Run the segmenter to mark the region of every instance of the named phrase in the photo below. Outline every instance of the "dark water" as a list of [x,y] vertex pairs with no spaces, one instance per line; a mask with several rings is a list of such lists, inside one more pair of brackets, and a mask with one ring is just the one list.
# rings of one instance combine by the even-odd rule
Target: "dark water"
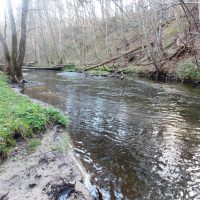
[[106,78],[86,76],[82,74],[73,73],[35,72],[27,73],[26,78],[30,80],[39,81],[45,85],[33,88],[27,88],[25,93],[34,98],[42,100],[51,104],[68,113],[71,119],[71,124],[69,128],[70,133],[76,147],[75,151],[82,161],[87,170],[91,173],[93,183],[99,187],[104,195],[104,199],[124,199],[128,200],[137,199],[150,199],[154,200],[177,199],[200,199],[200,87],[194,88],[185,85],[177,84],[160,84],[140,79],[131,80],[127,79],[122,81],[114,78]]

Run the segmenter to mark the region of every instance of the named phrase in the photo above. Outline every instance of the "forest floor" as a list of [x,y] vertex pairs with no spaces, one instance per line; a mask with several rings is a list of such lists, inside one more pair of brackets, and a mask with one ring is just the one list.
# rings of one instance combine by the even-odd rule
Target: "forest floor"
[[86,179],[88,183],[88,176],[81,164],[73,155],[72,144],[65,128],[68,122],[68,118],[62,114],[56,109],[33,100],[24,95],[19,94],[19,87],[15,85],[11,85],[15,90],[11,89],[6,78],[3,74],[0,74],[0,95],[1,99],[0,106],[0,162],[1,160],[0,169],[0,200],[35,199],[40,200],[53,199],[84,199],[93,199],[89,192],[84,184]]

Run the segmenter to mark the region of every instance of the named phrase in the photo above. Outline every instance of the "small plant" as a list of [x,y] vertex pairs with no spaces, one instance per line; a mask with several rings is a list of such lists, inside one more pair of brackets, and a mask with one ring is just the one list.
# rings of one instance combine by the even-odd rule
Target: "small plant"
[[188,62],[183,62],[178,64],[175,71],[178,78],[182,80],[182,81],[185,80],[200,80],[200,72],[197,67],[196,67],[194,63],[190,62],[186,61]]
[[26,146],[25,150],[27,154],[29,154],[33,152],[34,151],[36,151],[34,150],[38,147],[37,146],[41,145],[41,139],[37,138],[32,138],[34,139],[29,140]]
[[58,153],[62,153],[69,149],[69,138],[66,136],[62,136],[59,142],[52,147],[52,150]]
[[74,72],[79,71],[79,67],[74,64],[69,65],[65,66],[65,71],[70,72]]

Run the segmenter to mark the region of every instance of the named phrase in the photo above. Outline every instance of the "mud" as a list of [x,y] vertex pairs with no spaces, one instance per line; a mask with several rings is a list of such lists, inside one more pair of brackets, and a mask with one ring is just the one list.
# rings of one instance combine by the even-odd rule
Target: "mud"
[[[72,148],[70,146],[70,142],[67,146],[63,144],[63,140],[68,134],[64,131],[55,127],[50,130],[48,130],[48,134],[45,134],[42,140],[42,144],[39,146],[35,152],[29,155],[24,155],[24,146],[22,145],[16,148],[14,152],[4,163],[0,165],[0,200],[22,200],[26,199],[35,200],[63,200],[67,199],[72,200],[90,200],[95,199],[86,188],[84,184],[84,178],[86,175],[80,169],[75,161]],[[59,152],[54,149],[55,145],[62,147],[62,152]]]

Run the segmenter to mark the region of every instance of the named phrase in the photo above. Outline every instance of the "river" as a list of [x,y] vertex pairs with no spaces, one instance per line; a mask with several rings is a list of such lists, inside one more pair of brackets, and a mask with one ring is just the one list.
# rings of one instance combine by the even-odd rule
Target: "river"
[[165,200],[170,199],[200,199],[200,87],[193,88],[189,85],[167,83],[157,83],[135,77],[123,79],[98,77],[76,73],[41,71],[33,71],[25,73],[25,78],[32,81],[40,82],[42,86],[26,87],[25,94],[53,105],[69,115],[71,120],[68,129],[75,146],[76,155],[80,158],[83,164],[92,177],[92,183],[98,187],[103,194],[103,199],[108,200],[118,200],[123,199],[128,200],[139,199]]

